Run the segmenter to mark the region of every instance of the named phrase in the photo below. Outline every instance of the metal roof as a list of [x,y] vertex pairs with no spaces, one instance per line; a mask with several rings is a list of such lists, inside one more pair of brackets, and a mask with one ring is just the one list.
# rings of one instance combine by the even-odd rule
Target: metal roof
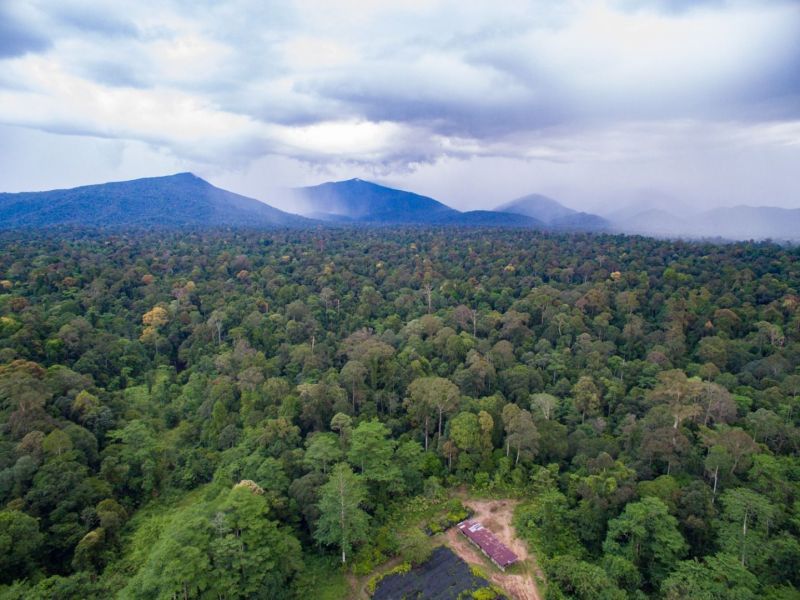
[[467,520],[458,524],[459,531],[474,543],[492,560],[498,565],[503,568],[512,564],[518,561],[518,557],[506,546],[490,531],[484,527],[477,520]]

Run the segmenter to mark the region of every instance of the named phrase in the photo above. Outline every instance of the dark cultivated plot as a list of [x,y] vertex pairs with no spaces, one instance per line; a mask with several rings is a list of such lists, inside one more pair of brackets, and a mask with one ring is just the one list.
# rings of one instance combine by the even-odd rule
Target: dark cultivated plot
[[429,560],[405,574],[397,574],[386,577],[379,583],[372,600],[395,600],[403,598],[412,598],[420,600],[457,600],[462,593],[489,586],[489,582],[472,574],[467,564],[446,547],[442,546],[434,550]]

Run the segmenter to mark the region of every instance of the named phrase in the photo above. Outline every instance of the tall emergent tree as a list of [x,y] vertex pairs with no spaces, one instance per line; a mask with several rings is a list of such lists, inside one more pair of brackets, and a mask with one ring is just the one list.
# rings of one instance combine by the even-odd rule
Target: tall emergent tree
[[321,487],[319,507],[321,513],[315,532],[316,539],[323,544],[338,544],[341,550],[342,563],[346,563],[347,555],[353,545],[366,539],[368,532],[368,516],[360,507],[366,496],[366,489],[359,477],[355,475],[347,463],[340,463],[334,467],[327,483]]
[[447,379],[440,377],[422,377],[413,381],[408,387],[409,396],[405,404],[408,411],[418,423],[424,424],[425,438],[425,450],[428,446],[429,421],[431,414],[434,410],[438,413],[438,433],[441,438],[443,414],[452,412],[456,409],[459,398],[459,390],[457,386]]

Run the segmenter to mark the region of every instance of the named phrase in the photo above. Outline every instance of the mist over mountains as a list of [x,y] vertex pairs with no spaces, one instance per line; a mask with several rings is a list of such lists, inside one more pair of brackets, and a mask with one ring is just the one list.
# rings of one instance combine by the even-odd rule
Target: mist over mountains
[[589,213],[576,211],[561,204],[556,200],[540,194],[530,194],[499,206],[495,210],[522,214],[539,220],[549,228],[557,230],[574,231],[591,231],[598,232],[611,230],[612,226],[610,222],[601,216]]
[[800,209],[744,206],[717,208],[690,215],[675,215],[658,199],[651,205],[645,201],[605,215],[576,211],[547,196],[532,194],[503,203],[492,210],[458,211],[433,198],[358,179],[325,183],[291,190],[293,210],[289,212],[277,209],[264,202],[221,189],[190,173],[92,185],[60,190],[0,194],[0,229],[37,228],[57,226],[195,228],[222,226],[235,227],[293,227],[334,225],[382,226],[405,225],[495,227],[512,227],[559,231],[638,234],[657,237],[707,238],[724,240],[771,239],[778,241],[800,240]]

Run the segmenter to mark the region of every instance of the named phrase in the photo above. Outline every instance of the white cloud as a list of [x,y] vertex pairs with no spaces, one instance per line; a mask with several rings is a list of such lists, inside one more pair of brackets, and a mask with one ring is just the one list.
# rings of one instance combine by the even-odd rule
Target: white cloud
[[[523,1],[431,0],[388,1],[328,0],[202,2],[130,0],[96,6],[83,0],[40,0],[34,4],[11,0],[12,25],[23,33],[0,61],[0,123],[66,135],[116,139],[154,148],[167,166],[179,160],[211,173],[248,173],[249,165],[284,160],[309,166],[290,170],[309,174],[359,172],[414,179],[413,173],[449,172],[458,164],[504,171],[514,164],[519,182],[532,187],[531,172],[566,176],[576,197],[586,196],[577,183],[584,172],[595,187],[615,188],[621,185],[613,173],[627,173],[632,185],[678,181],[689,168],[696,190],[719,184],[702,178],[702,165],[739,160],[742,155],[799,153],[800,80],[800,6],[793,1],[663,2],[658,4],[620,0]],[[782,176],[784,160],[775,160],[773,178],[784,183],[783,198],[796,197],[799,185]],[[468,176],[495,179],[488,170]]]

